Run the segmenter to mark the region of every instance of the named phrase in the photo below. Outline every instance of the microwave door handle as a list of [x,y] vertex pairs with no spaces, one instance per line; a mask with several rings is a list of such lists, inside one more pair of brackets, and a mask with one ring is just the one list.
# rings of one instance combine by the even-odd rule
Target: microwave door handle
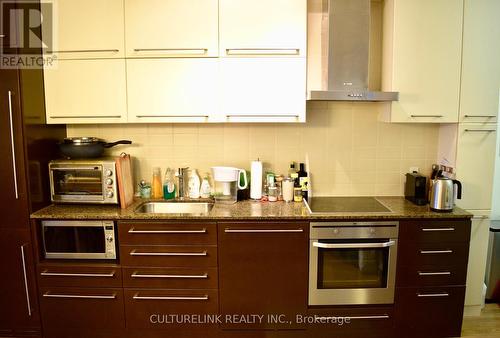
[[313,242],[313,246],[318,248],[327,249],[350,249],[377,248],[384,248],[393,246],[397,243],[391,239],[390,241],[381,243],[322,243],[317,241]]

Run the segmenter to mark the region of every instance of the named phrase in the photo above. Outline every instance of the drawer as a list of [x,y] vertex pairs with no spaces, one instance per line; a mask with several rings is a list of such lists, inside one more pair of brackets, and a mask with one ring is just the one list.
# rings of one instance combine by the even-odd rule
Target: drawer
[[218,285],[217,272],[217,268],[124,268],[124,287],[131,288],[153,288],[176,289],[217,289]]
[[399,233],[400,244],[412,241],[422,243],[450,243],[455,242],[468,243],[470,239],[471,224],[470,220],[465,221],[461,220],[433,221],[423,220],[417,221],[412,220],[408,221],[400,222]]
[[468,243],[429,243],[407,242],[398,247],[398,268],[432,269],[447,268],[451,266],[456,267],[466,266],[468,259],[469,246]]
[[217,267],[217,246],[121,246],[120,248],[122,265],[126,266],[149,267]]
[[[154,328],[158,329],[175,328],[187,328],[216,327],[218,324],[198,323],[185,323],[181,317],[184,315],[216,315],[218,312],[218,297],[217,290],[153,290],[131,289],[125,289],[125,308],[127,324],[127,328]],[[179,315],[179,323],[167,315]],[[197,318],[203,319],[203,316]]]
[[461,266],[453,266],[437,268],[425,268],[419,269],[403,267],[397,269],[397,280],[396,285],[399,286],[409,287],[432,286],[442,286],[453,285],[462,286],[466,284],[467,268],[466,263]]
[[43,328],[90,328],[109,329],[121,328],[125,327],[123,289],[103,289],[48,287],[40,287],[40,305],[42,316]]
[[120,267],[112,266],[105,267],[101,266],[86,266],[66,265],[68,266],[62,265],[38,265],[37,268],[38,281],[40,286],[45,286],[49,287],[54,286],[79,287],[122,287],[122,273]]
[[460,337],[461,331],[465,293],[465,287],[434,287],[432,288],[398,288],[397,291],[395,308],[397,328],[396,328],[398,336],[403,337]]
[[140,222],[120,222],[118,227],[119,231],[120,244],[149,245],[187,245],[210,244],[216,245],[217,241],[217,232],[215,223],[201,223],[175,222],[162,223]]

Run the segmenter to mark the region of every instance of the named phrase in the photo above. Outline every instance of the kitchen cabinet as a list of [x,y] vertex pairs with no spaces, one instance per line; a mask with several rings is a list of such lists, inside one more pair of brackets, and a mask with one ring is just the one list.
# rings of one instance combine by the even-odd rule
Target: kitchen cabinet
[[495,0],[465,0],[464,19],[462,69],[460,111],[460,122],[496,122],[498,112],[500,81],[500,39],[500,27],[496,13],[500,13],[500,2]]
[[221,89],[220,118],[223,122],[305,122],[306,116],[306,58],[269,58],[222,58],[220,66],[220,85]]
[[440,1],[426,0],[416,1],[394,0],[388,0],[384,2],[383,53],[382,90],[387,91],[399,91],[399,101],[392,102],[390,111],[382,115],[382,120],[389,122],[435,123],[451,123],[458,122],[460,90],[463,13],[463,0],[446,0]]
[[130,57],[214,57],[219,56],[218,47],[218,0],[125,0],[125,31],[127,51],[125,56]]
[[[293,319],[296,314],[303,313],[307,310],[308,268],[308,224],[291,222],[285,223],[268,223],[264,222],[246,223],[230,222],[232,223],[219,223],[218,233],[220,310],[222,314],[284,314]],[[221,328],[228,329],[237,329],[293,328],[288,324],[277,324],[264,322],[260,324],[238,324],[224,323]]]
[[458,130],[458,138],[456,164],[456,178],[461,181],[463,186],[463,194],[462,199],[456,201],[457,206],[467,210],[489,210],[491,207],[496,148],[497,125],[493,124],[478,125],[472,124],[460,124]]
[[[124,56],[124,9],[123,0],[89,0],[83,1],[53,0],[53,7],[44,7],[48,9],[55,9],[50,13],[41,13],[48,18],[55,16],[54,25],[42,26],[42,33],[54,37],[54,53],[59,60],[70,59],[87,59],[118,58]],[[47,30],[51,27],[53,32]]]
[[60,60],[56,68],[44,69],[47,124],[75,123],[111,123],[126,122],[127,116],[125,59],[107,59],[105,60]]
[[128,122],[207,122],[217,112],[217,101],[218,89],[217,85],[218,69],[218,59],[200,58],[183,58],[165,59],[127,59]]

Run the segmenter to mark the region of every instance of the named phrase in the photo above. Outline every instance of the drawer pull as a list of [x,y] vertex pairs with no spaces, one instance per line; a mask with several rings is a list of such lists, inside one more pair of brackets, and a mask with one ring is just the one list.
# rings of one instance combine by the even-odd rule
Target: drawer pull
[[43,293],[43,297],[51,298],[55,298],[76,299],[116,299],[116,292],[111,295],[78,295],[58,294],[53,294],[49,292]]
[[423,254],[449,254],[454,252],[451,250],[421,250],[420,253]]
[[138,252],[134,250],[130,252],[131,257],[132,256],[206,256],[208,255],[207,251],[199,252]]
[[46,271],[41,272],[40,275],[45,276],[66,277],[98,277],[107,278],[114,277],[115,275],[115,271],[108,273],[98,274],[100,273],[62,273],[50,272],[46,270]]
[[227,228],[226,230],[225,228],[225,233],[301,233],[305,231],[302,229],[231,229]]
[[443,271],[445,272],[418,272],[419,276],[438,276],[447,275],[451,275],[451,272],[447,271]]
[[133,299],[138,300],[201,300],[208,301],[209,298],[208,295],[200,296],[140,296],[137,294],[133,296]]
[[131,228],[128,232],[128,233],[137,234],[190,234],[207,233],[207,229],[205,228],[198,230],[136,230],[135,228]]
[[464,129],[465,132],[485,132],[489,133],[492,132],[496,132],[496,129]]
[[422,231],[425,232],[442,232],[451,231],[455,231],[455,229],[454,227],[450,227],[448,228],[422,228]]
[[208,274],[206,273],[202,275],[165,275],[145,274],[140,274],[135,272],[130,276],[133,278],[169,278],[190,279],[206,279],[208,278]]
[[226,55],[300,55],[300,49],[296,48],[233,48],[231,49],[226,49]]
[[442,115],[409,115],[413,118],[441,118],[444,116]]
[[105,53],[103,52],[111,53],[115,53],[119,52],[119,49],[90,49],[86,50],[64,50],[48,51],[48,53],[98,53],[100,52]]
[[67,115],[67,116],[60,115],[58,116],[50,116],[51,119],[78,119],[91,118],[95,119],[102,118],[121,118],[121,116],[119,115],[92,115],[84,116],[85,115],[76,116],[78,115],[72,116]]
[[465,118],[495,118],[498,116],[494,115],[464,115]]
[[177,48],[134,48],[133,52],[161,52],[173,54],[197,55],[203,55],[207,53],[209,49],[205,48],[187,48],[183,49]]
[[441,293],[427,294],[423,294],[417,293],[417,297],[425,298],[426,297],[448,297],[449,295],[449,293]]
[[[390,317],[391,316],[387,315],[383,314],[385,315],[364,316],[338,316],[348,318],[354,320],[373,319],[389,319]],[[323,317],[315,316],[315,319],[320,320],[331,320],[339,317]]]

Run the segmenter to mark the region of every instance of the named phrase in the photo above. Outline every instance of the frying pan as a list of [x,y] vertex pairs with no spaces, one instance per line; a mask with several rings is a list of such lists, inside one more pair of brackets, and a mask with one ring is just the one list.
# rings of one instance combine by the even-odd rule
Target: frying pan
[[93,137],[75,137],[71,138],[65,138],[62,142],[58,144],[60,150],[63,155],[70,158],[92,158],[99,157],[103,154],[105,149],[121,144],[132,144],[132,141],[126,140],[121,140],[114,142],[108,143],[101,139]]

